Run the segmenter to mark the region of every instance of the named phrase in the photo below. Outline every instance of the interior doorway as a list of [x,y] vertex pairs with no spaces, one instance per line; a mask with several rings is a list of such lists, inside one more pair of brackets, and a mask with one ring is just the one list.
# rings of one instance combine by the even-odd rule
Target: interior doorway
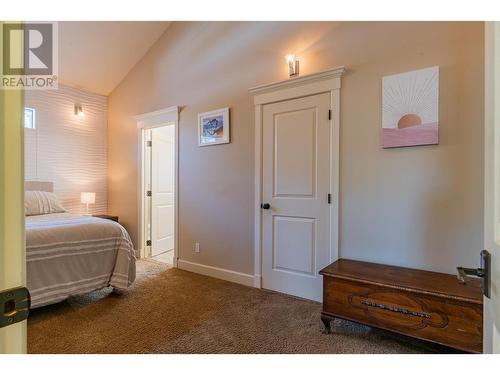
[[255,249],[255,286],[317,301],[322,300],[322,279],[318,272],[330,263],[338,259],[339,175],[339,150],[340,98],[341,78],[345,69],[341,67],[301,76],[299,80],[287,80],[259,86],[248,90],[254,95],[255,113]]
[[140,257],[153,259],[176,267],[178,255],[177,237],[178,229],[178,133],[177,129],[178,119],[178,107],[173,107],[166,109],[145,114],[136,117],[139,130],[140,154],[139,192],[140,216]]
[[150,152],[151,167],[149,168],[149,172],[146,176],[150,193],[147,194],[149,198],[150,210],[149,238],[150,240],[150,257],[155,260],[167,263],[173,265],[174,256],[175,222],[175,125],[167,125],[148,130],[149,134],[148,148]]

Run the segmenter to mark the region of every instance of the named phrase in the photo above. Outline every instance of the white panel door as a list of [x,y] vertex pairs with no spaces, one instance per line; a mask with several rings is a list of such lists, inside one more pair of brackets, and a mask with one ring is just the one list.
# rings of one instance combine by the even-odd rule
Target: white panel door
[[485,247],[491,254],[491,299],[484,298],[484,353],[500,353],[500,22],[488,22],[485,31],[486,50],[485,59],[485,85],[486,89],[485,102],[486,111],[485,116],[485,219],[484,225],[485,233]]
[[[23,108],[23,90],[0,90],[0,225],[0,291],[26,286],[26,263],[24,226],[24,183],[23,168],[24,158],[22,152],[23,148],[22,141],[23,126],[21,121]],[[27,341],[27,325],[25,320],[0,329],[0,354],[11,354],[26,353]],[[0,365],[3,373],[9,373],[7,366]],[[0,314],[6,314],[2,303]],[[2,24],[0,21],[0,38],[2,37],[1,30]]]
[[175,132],[174,125],[152,129],[152,135],[151,170],[152,176],[151,180],[152,184],[152,223],[151,228],[152,248],[152,257],[174,249],[175,207]]
[[317,272],[329,263],[330,233],[330,210],[327,197],[330,189],[330,122],[328,113],[330,108],[330,94],[327,93],[265,105],[263,109],[263,131],[262,135],[263,159],[263,204],[269,204],[269,209],[262,209],[263,225],[262,284],[263,288],[318,301],[322,300],[322,278]]

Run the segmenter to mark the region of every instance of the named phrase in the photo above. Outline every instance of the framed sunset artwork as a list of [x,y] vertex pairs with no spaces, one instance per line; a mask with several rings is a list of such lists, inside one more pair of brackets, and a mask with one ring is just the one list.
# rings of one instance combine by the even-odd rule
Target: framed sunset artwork
[[432,67],[394,75],[386,76],[382,78],[382,137],[381,141],[383,148],[389,148],[439,144],[439,136],[438,106],[439,88],[439,66]]

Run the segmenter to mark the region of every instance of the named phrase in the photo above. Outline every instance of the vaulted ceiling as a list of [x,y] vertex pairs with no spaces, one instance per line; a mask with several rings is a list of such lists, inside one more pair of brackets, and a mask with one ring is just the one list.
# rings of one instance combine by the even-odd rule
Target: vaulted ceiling
[[140,60],[169,26],[171,22],[59,22],[59,30],[58,34],[59,40],[59,83],[79,88],[99,94],[108,95]]

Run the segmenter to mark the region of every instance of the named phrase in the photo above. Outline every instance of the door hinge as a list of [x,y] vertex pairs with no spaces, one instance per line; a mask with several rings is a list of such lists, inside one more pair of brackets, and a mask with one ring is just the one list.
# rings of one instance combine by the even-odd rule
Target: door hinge
[[328,112],[328,119],[331,120],[331,116],[332,112],[330,109]]
[[30,294],[27,288],[23,287],[5,290],[0,292],[0,328],[8,326],[24,320],[28,318],[31,303]]
[[146,242],[146,246],[151,246],[152,245],[151,240],[147,240]]
[[146,191],[146,195],[147,197],[151,197],[152,196],[152,192],[153,191],[150,190]]
[[149,139],[146,143],[147,147],[152,147],[152,141],[150,140]]
[[331,204],[331,195],[329,192],[327,195],[327,200],[328,204]]

